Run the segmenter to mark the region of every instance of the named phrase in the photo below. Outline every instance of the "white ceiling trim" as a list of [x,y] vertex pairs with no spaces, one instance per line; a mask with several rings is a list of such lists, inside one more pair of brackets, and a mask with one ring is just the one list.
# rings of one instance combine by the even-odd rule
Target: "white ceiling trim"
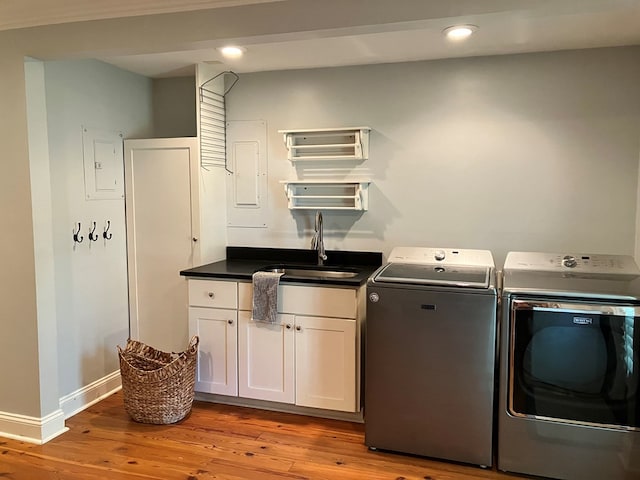
[[125,17],[199,10],[274,2],[283,0],[134,0],[14,0],[0,1],[0,31],[5,30],[54,24]]

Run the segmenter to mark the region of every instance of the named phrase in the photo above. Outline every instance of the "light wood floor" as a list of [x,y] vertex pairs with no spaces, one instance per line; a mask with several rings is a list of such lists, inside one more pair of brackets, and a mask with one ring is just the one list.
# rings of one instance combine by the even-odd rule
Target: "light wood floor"
[[369,451],[364,444],[364,427],[360,424],[201,402],[195,402],[190,417],[175,425],[144,425],[131,421],[124,410],[121,391],[66,421],[70,431],[41,446],[0,438],[0,478],[16,480],[93,480],[97,479],[228,480],[249,479],[254,480],[285,479],[362,480],[503,480],[524,478],[491,470],[397,454]]

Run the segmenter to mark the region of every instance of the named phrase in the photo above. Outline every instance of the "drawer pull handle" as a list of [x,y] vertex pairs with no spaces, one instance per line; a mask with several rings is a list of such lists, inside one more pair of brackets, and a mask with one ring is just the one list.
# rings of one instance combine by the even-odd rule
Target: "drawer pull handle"
[[208,294],[209,298],[213,299],[215,295],[214,296],[214,292],[208,292]]

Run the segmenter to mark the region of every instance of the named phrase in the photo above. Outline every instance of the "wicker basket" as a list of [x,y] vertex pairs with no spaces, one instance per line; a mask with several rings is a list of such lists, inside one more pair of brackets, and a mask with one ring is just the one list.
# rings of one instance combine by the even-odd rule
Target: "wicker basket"
[[197,355],[199,339],[195,335],[191,340],[186,351],[179,353],[168,353],[157,350],[143,343],[129,339],[124,350],[118,347],[125,409],[134,421],[145,423],[160,424],[174,423],[184,418],[190,411],[193,403]]

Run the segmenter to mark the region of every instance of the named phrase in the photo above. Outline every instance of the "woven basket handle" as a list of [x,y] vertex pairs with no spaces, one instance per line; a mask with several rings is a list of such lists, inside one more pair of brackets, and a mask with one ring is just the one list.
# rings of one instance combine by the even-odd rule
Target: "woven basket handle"
[[199,342],[199,337],[195,334],[191,339],[189,343],[189,346],[187,350],[190,353],[195,353],[197,350]]

